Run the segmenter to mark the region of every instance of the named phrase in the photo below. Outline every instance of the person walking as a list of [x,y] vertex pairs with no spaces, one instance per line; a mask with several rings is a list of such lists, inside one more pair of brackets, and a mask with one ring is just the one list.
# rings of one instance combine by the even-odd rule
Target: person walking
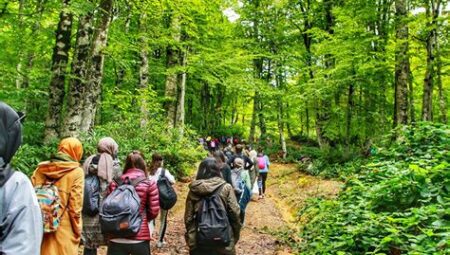
[[232,185],[231,174],[231,170],[229,166],[226,162],[225,156],[223,152],[220,151],[216,151],[213,155],[215,159],[216,159],[220,170],[223,178],[226,182]]
[[[164,165],[163,156],[155,152],[152,156],[152,160],[149,168],[150,174],[149,179],[156,183],[160,177],[164,175],[167,179],[173,186],[175,183],[175,177],[167,169],[163,168]],[[158,248],[162,248],[165,244],[164,239],[167,228],[167,224],[168,210],[160,209],[160,222],[159,235],[157,245]],[[149,225],[151,234],[153,234],[156,225],[154,220],[152,220]]]
[[258,184],[259,192],[259,199],[261,199],[265,197],[266,187],[266,182],[269,170],[270,163],[269,158],[268,156],[264,154],[262,150],[258,153],[257,161],[257,165],[259,170]]
[[[141,226],[137,234],[133,236],[125,238],[121,238],[112,236],[109,241],[107,255],[150,255],[150,242],[151,238],[148,223],[157,217],[160,209],[159,204],[159,197],[156,183],[148,178],[145,161],[143,155],[138,151],[134,151],[127,156],[123,173],[120,178],[122,182],[136,180],[136,179],[145,177],[145,179],[136,185],[135,189],[140,199],[140,207],[139,211],[142,218]],[[108,194],[111,194],[118,186],[117,181],[112,181],[108,188]]]
[[255,149],[252,148],[254,147],[249,146],[249,159],[253,162],[253,166],[249,169],[249,173],[252,187],[253,190],[253,188],[259,175],[259,170],[257,164],[257,153]]
[[244,168],[247,170],[251,169],[252,165],[253,167],[253,162],[246,156],[243,153],[243,145],[239,144],[235,147],[236,152],[232,157],[228,159],[227,163],[231,168],[232,169],[236,167],[233,165],[236,158],[240,158],[244,160]]
[[232,180],[235,193],[237,199],[240,207],[240,219],[243,225],[245,217],[245,212],[247,205],[250,200],[251,196],[251,182],[249,174],[249,171],[244,169],[244,161],[240,158],[236,158],[234,162],[235,167],[231,171]]
[[18,114],[7,104],[0,102],[0,254],[29,255],[39,255],[40,251],[43,234],[43,228],[41,212],[32,184],[26,175],[13,169],[10,163],[22,142],[22,130],[21,121],[23,117]]
[[[99,184],[99,199],[98,204],[101,204],[106,194],[108,185],[112,182],[113,178],[120,175],[120,166],[117,158],[118,150],[118,145],[115,140],[109,137],[106,137],[99,140],[97,147],[97,154],[88,157],[83,165],[85,177],[93,176],[98,179]],[[84,247],[84,255],[96,255],[98,246],[106,244],[102,232],[101,233],[100,221],[98,213],[93,215],[83,212],[83,226],[82,239]],[[87,181],[84,185],[88,185]],[[86,196],[85,199],[89,199]]]
[[[233,187],[229,184],[221,177],[221,173],[216,160],[213,158],[207,158],[201,162],[197,173],[196,180],[189,185],[189,192],[186,201],[186,206],[184,219],[186,230],[186,242],[189,247],[190,255],[236,255],[235,246],[239,239],[240,235],[241,225],[239,216],[240,212],[239,206],[235,197]],[[227,220],[225,221],[228,227],[224,234],[228,235],[229,239],[225,244],[220,245],[202,244],[200,241],[206,238],[198,227],[199,223],[199,219],[198,215],[202,213],[201,209],[208,209],[202,206],[206,204],[204,199],[208,199],[216,201],[213,197],[218,198],[225,209]]]
[[[34,172],[32,178],[32,182],[39,196],[38,190],[43,190],[47,187],[56,186],[60,201],[60,215],[56,215],[60,218],[59,225],[55,225],[53,218],[48,222],[44,222],[44,235],[41,248],[41,254],[50,255],[71,255],[78,254],[78,247],[80,243],[82,227],[82,221],[81,214],[83,202],[84,174],[79,162],[83,154],[83,148],[81,142],[75,138],[66,138],[61,141],[58,147],[58,152],[51,156],[50,160],[40,163]],[[41,210],[44,214],[45,209],[41,205]],[[44,197],[44,204],[46,198]]]

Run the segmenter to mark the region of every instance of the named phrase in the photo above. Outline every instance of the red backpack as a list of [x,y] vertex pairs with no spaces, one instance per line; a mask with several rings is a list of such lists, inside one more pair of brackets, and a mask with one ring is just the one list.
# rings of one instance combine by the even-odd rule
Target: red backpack
[[258,157],[257,159],[258,163],[258,167],[260,170],[264,170],[266,167],[266,162],[264,157]]

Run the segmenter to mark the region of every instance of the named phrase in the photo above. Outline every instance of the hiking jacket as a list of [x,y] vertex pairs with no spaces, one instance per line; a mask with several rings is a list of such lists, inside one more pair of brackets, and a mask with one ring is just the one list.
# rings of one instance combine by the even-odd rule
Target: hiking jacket
[[[240,176],[240,177],[244,182],[247,188],[251,191],[252,187],[252,185],[251,180],[249,175],[249,171],[242,168],[236,168],[231,170],[232,172],[232,176],[233,186],[235,189],[235,191],[238,187],[237,188],[236,178],[233,178],[233,176]],[[238,192],[242,192],[242,190]]]
[[41,254],[50,255],[70,255],[77,254],[81,237],[82,223],[81,213],[82,209],[84,188],[84,172],[81,167],[74,168],[70,165],[65,166],[64,162],[51,161],[43,162],[39,164],[32,177],[34,187],[45,184],[49,180],[55,180],[55,185],[58,189],[61,203],[61,208],[60,210],[63,214],[60,219],[60,225],[55,233],[45,233],[41,249]]
[[2,203],[4,212],[4,216],[0,221],[0,225],[2,230],[0,242],[0,254],[13,255],[40,255],[40,251],[43,234],[43,226],[41,212],[33,187],[27,176],[20,172],[15,171],[4,185],[1,188],[5,199]]
[[13,255],[39,255],[43,232],[42,218],[41,213],[34,190],[29,179],[23,173],[14,171],[9,164],[21,144],[21,127],[19,115],[10,107],[4,103],[0,101],[0,254]]
[[[185,238],[191,252],[202,249],[201,250],[210,254],[235,254],[235,245],[239,239],[241,226],[240,219],[240,210],[232,186],[228,184],[220,177],[215,177],[210,179],[194,180],[189,186],[190,191],[189,192],[186,201],[186,206],[184,219],[186,230]],[[230,245],[224,248],[217,248],[213,250],[206,251],[201,247],[197,247],[196,236],[196,231],[197,225],[195,221],[196,214],[200,207],[202,198],[210,195],[224,183],[226,183],[219,195],[228,213],[228,217],[231,227],[232,232]]]
[[225,181],[231,185],[234,185],[232,184],[231,173],[231,168],[227,165],[229,164],[223,164],[223,165],[220,169],[220,170],[222,174],[222,176]]
[[[140,213],[142,216],[142,221],[140,231],[134,236],[126,239],[135,240],[150,241],[151,238],[150,233],[148,226],[148,223],[152,220],[156,218],[160,210],[159,201],[159,195],[157,186],[155,182],[147,179],[139,183],[135,188],[138,195],[141,201],[140,208]],[[141,177],[145,177],[144,171],[139,169],[128,169],[120,178],[124,181],[127,177],[131,180]],[[108,195],[117,188],[117,183],[113,181],[108,188]]]

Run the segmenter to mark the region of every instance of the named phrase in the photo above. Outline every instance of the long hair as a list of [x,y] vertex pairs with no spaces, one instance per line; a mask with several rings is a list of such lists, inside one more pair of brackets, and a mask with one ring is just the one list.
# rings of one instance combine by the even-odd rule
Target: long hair
[[204,179],[208,179],[216,177],[222,177],[219,167],[215,158],[207,158],[200,163],[196,178],[197,180]]
[[215,151],[213,154],[213,156],[216,160],[218,165],[220,166],[218,167],[222,167],[224,163],[225,165],[226,159],[224,153],[221,151]]
[[149,171],[151,175],[154,175],[156,172],[158,168],[162,167],[163,159],[162,155],[161,155],[158,153],[154,153],[152,156],[152,160],[149,167]]
[[145,161],[143,154],[139,151],[138,150],[134,150],[127,156],[125,164],[123,173],[125,173],[130,169],[136,168],[137,169],[143,170],[146,176],[147,176],[147,171]]

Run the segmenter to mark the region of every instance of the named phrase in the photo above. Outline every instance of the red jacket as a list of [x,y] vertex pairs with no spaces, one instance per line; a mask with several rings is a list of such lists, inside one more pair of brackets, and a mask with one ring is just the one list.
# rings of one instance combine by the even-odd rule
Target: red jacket
[[[140,208],[140,212],[143,217],[141,227],[139,231],[136,236],[128,238],[134,240],[145,240],[149,241],[151,239],[148,225],[149,221],[150,221],[156,218],[158,214],[160,209],[159,202],[159,195],[157,186],[155,182],[150,180],[146,180],[139,183],[136,187],[136,191],[140,198],[141,202]],[[127,177],[131,180],[145,175],[144,171],[137,169],[128,169],[121,177],[123,181]],[[116,182],[112,181],[108,188],[108,194],[110,194],[117,186]],[[146,211],[146,213],[143,212]]]

